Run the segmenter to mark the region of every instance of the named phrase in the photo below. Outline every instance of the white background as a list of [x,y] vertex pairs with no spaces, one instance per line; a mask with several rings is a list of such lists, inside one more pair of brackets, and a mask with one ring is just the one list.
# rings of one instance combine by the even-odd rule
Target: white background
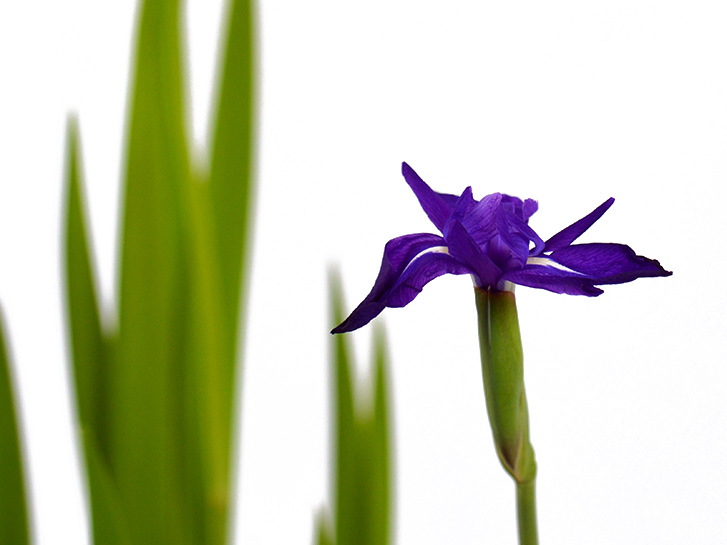
[[[597,299],[562,296],[526,288],[518,288],[533,441],[539,461],[538,502],[542,544],[719,544],[727,534],[727,400],[723,186],[727,180],[727,8],[720,1],[572,1],[532,2],[372,0],[368,2],[266,0],[261,7],[262,115],[257,223],[244,390],[237,544],[309,544],[314,510],[327,499],[328,480],[326,268],[340,263],[351,309],[369,290],[377,272],[384,243],[395,235],[434,230],[401,177],[400,161],[407,160],[436,190],[455,193],[472,184],[477,198],[495,190],[539,200],[540,210],[530,223],[545,239],[613,195],[617,203],[582,240],[626,243],[672,270],[675,276],[610,287]],[[0,298],[8,321],[28,457],[35,534],[40,545],[88,542],[62,321],[59,239],[65,119],[69,110],[79,113],[97,266],[106,306],[113,309],[120,166],[135,2],[45,1],[0,4]],[[410,307],[384,312],[393,359],[397,472],[397,542],[401,545],[515,543],[514,486],[499,466],[489,436],[480,374],[471,283],[463,276],[435,280]],[[192,0],[188,6],[192,123],[198,144],[205,138],[221,2]],[[365,362],[370,331],[352,334]]]

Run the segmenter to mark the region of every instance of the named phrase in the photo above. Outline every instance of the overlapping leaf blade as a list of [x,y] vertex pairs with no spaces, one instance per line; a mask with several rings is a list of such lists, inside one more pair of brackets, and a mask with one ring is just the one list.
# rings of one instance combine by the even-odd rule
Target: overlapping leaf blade
[[[373,345],[373,383],[369,389],[357,385],[354,366],[347,335],[338,335],[332,338],[332,368],[334,391],[335,435],[334,442],[336,471],[334,487],[335,507],[335,544],[340,545],[386,545],[390,542],[391,528],[391,479],[388,378],[386,373],[387,359],[383,330],[376,330]],[[344,316],[340,282],[336,274],[330,274],[329,281],[333,323],[340,323]],[[318,539],[332,539],[319,531]]]
[[392,449],[390,442],[390,409],[389,379],[387,374],[388,362],[385,333],[383,328],[375,328],[373,341],[374,347],[374,394],[373,413],[371,417],[371,441],[369,447],[371,454],[371,468],[370,503],[374,512],[371,522],[371,545],[387,545],[390,540],[392,525],[391,517],[392,505],[391,453]]
[[101,454],[96,442],[91,434],[82,434],[91,501],[93,534],[95,543],[107,545],[132,545],[131,535],[126,517],[115,480],[109,470],[108,464]]
[[94,285],[91,254],[84,221],[77,129],[72,121],[69,128],[68,200],[66,214],[66,275],[70,332],[74,356],[73,369],[87,466],[96,543],[219,544],[226,543],[230,488],[230,464],[239,309],[240,285],[247,277],[252,199],[254,65],[252,3],[248,0],[232,0],[221,81],[210,180],[203,171],[191,169],[187,140],[180,0],[143,0],[140,7],[128,129],[118,301],[118,332],[103,332]]
[[201,479],[195,471],[200,454],[188,451],[197,444],[189,438],[187,422],[179,415],[187,415],[185,393],[188,328],[187,317],[188,257],[184,254],[182,236],[182,190],[191,182],[185,127],[179,29],[180,25],[179,0],[157,0],[143,2],[138,27],[138,46],[131,93],[132,101],[129,125],[119,289],[119,328],[116,352],[109,368],[109,400],[110,464],[135,543],[192,544],[201,539],[203,522],[190,502],[196,495],[189,492]]
[[9,366],[9,360],[4,339],[4,321],[0,310],[0,544],[26,545],[29,541],[29,531],[22,457],[20,446],[14,401],[15,397]]
[[72,353],[72,367],[75,383],[78,415],[87,470],[93,532],[96,542],[121,545],[130,543],[127,525],[119,497],[115,480],[110,472],[106,413],[108,359],[111,355],[109,339],[105,338],[101,324],[89,242],[84,211],[82,164],[80,145],[80,137],[75,119],[70,119],[68,125],[67,142],[65,234],[65,283],[69,330]]
[[[358,427],[355,419],[354,406],[354,379],[351,375],[355,367],[352,360],[348,336],[338,335],[332,339],[332,357],[335,411],[335,538],[338,545],[355,544],[360,533],[359,524],[361,519],[357,503],[361,491],[359,486],[366,483],[359,483],[357,467],[358,463],[357,443]],[[329,278],[332,323],[339,323],[344,318],[342,290],[338,276],[331,274]]]

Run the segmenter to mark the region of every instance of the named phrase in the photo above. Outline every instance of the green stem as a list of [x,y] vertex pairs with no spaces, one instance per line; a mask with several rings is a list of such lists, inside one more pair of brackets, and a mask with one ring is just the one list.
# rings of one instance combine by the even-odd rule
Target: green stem
[[516,488],[519,541],[519,545],[537,545],[538,541],[536,512],[535,489],[535,479],[525,483],[516,482]]
[[475,288],[484,388],[488,415],[498,456],[504,468],[516,482],[518,523],[520,545],[538,545],[535,500],[535,480],[537,469],[534,452],[529,437],[529,420],[524,380],[522,347],[514,293],[507,291],[498,291]]

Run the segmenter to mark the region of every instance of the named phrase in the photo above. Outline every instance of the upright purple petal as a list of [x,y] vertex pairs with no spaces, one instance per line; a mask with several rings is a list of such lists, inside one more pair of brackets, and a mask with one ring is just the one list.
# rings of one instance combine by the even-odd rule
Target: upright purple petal
[[479,246],[484,247],[491,239],[497,235],[497,212],[502,200],[502,195],[499,193],[494,193],[486,196],[472,207],[461,221],[463,226],[472,238]]
[[523,208],[523,220],[527,222],[532,215],[538,210],[538,205],[537,201],[528,198],[524,201]]
[[473,272],[476,278],[478,286],[485,288],[489,286],[494,286],[498,282],[502,272],[481,248],[476,244],[462,224],[457,221],[450,220],[447,224],[446,231],[446,239],[450,254],[453,258],[469,267]]
[[402,165],[402,173],[406,181],[419,201],[420,205],[437,229],[442,232],[446,221],[449,217],[452,211],[452,207],[445,200],[453,201],[446,199],[441,195],[432,190],[405,161]]
[[523,236],[527,239],[528,243],[526,246],[529,247],[529,242],[534,242],[534,248],[529,253],[533,255],[538,255],[545,250],[545,244],[537,233],[520,217],[512,212],[506,211],[503,215],[507,223],[510,227],[510,232],[516,234]]
[[498,266],[504,270],[508,270],[512,268],[520,268],[524,266],[528,258],[529,252],[529,237],[527,233],[523,233],[520,229],[521,225],[529,229],[525,223],[519,220],[515,221],[515,216],[511,210],[500,208],[497,213],[498,236],[493,238],[488,247],[488,254]]
[[574,245],[553,251],[550,255],[550,259],[572,270],[592,278],[594,284],[614,284],[628,282],[640,277],[651,277],[668,276],[672,273],[663,269],[658,261],[637,255],[629,246],[612,243],[594,243],[592,244]]
[[[473,198],[471,186],[467,186],[457,201],[448,218],[448,221],[457,221],[461,222],[479,203]],[[441,231],[446,236],[447,222],[445,222],[444,230]]]
[[391,240],[386,244],[379,273],[374,285],[369,294],[347,319],[332,332],[337,333],[354,330],[367,323],[382,311],[385,307],[381,300],[400,278],[411,262],[422,252],[430,248],[445,245],[444,239],[437,235],[421,233],[402,236]]
[[614,203],[614,198],[610,198],[586,216],[567,227],[546,241],[544,251],[552,251],[567,247],[595,223],[608,209]]
[[589,278],[579,274],[561,270],[554,267],[537,265],[527,265],[523,268],[508,271],[502,276],[502,280],[525,286],[543,289],[560,294],[594,296],[600,295],[603,291],[593,285],[593,281]]

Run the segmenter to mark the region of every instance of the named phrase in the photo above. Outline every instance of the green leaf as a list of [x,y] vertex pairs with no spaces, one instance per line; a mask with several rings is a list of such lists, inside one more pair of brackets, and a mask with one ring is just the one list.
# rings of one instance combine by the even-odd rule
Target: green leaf
[[391,510],[392,502],[391,469],[390,420],[390,407],[389,381],[387,373],[388,363],[388,355],[384,329],[376,326],[373,337],[374,401],[371,430],[372,436],[369,445],[371,452],[370,459],[372,464],[371,473],[371,496],[370,500],[372,507],[371,516],[371,545],[386,545],[390,542],[391,526]]
[[220,60],[221,68],[214,125],[210,132],[211,138],[210,192],[215,222],[215,233],[219,255],[219,262],[223,285],[226,334],[232,354],[227,355],[232,360],[234,356],[239,307],[244,306],[247,273],[251,239],[250,232],[254,210],[254,173],[256,108],[255,99],[256,66],[255,61],[255,32],[253,2],[249,0],[232,0],[229,10],[226,46]]
[[78,412],[81,425],[92,433],[98,442],[100,453],[104,459],[108,459],[108,448],[106,444],[106,416],[105,357],[104,340],[101,327],[92,264],[92,260],[85,221],[85,206],[82,192],[83,182],[81,153],[77,122],[72,118],[68,120],[67,135],[66,198],[65,223],[65,283],[69,330]]
[[[335,401],[333,408],[336,416],[335,453],[336,473],[335,480],[335,534],[337,545],[386,545],[390,542],[391,524],[391,460],[389,413],[389,389],[386,369],[388,362],[385,339],[382,329],[376,329],[373,338],[372,365],[373,383],[370,390],[361,388],[355,379],[355,367],[350,352],[347,335],[337,335],[333,337],[331,358]],[[339,276],[331,272],[329,279],[333,323],[338,324],[344,319],[342,293]]]
[[183,227],[184,199],[191,180],[186,135],[180,30],[181,12],[178,0],[147,0],[141,5],[129,127],[120,270],[118,339],[109,368],[108,406],[110,466],[135,543],[173,544],[202,543],[204,523],[199,490],[201,486],[199,442],[194,440],[197,423],[189,416],[197,406],[195,399],[188,399],[187,394],[193,390],[189,371],[187,341],[189,334],[189,256],[185,251]]
[[92,434],[82,432],[83,441],[92,508],[93,539],[98,545],[132,545],[131,537],[116,484]]
[[92,264],[92,259],[86,227],[80,137],[76,120],[72,118],[68,121],[67,134],[66,200],[65,223],[65,281],[69,331],[72,353],[72,364],[75,386],[75,394],[86,462],[94,541],[98,543],[123,545],[130,543],[129,533],[114,480],[108,469],[110,454],[107,441],[106,401],[108,389],[107,380],[110,339],[104,339],[100,320]]
[[[359,486],[365,484],[359,482],[357,467],[358,460],[357,451],[357,440],[359,433],[354,411],[354,390],[352,372],[355,366],[350,355],[350,349],[347,335],[334,335],[332,339],[332,355],[331,359],[334,390],[334,408],[336,417],[335,432],[335,443],[336,447],[335,460],[336,473],[334,498],[335,496],[336,542],[340,545],[358,544],[360,537],[359,526],[361,514],[358,509]],[[331,271],[329,275],[329,283],[332,324],[338,324],[344,319],[342,290],[339,275]]]
[[211,148],[211,169],[208,183],[195,182],[188,196],[191,258],[192,330],[198,351],[193,370],[200,398],[198,428],[203,448],[202,457],[208,513],[207,521],[208,537],[214,541],[224,539],[230,491],[230,456],[232,448],[233,411],[235,399],[238,335],[241,327],[248,276],[253,209],[254,107],[254,27],[252,2],[248,0],[232,0],[227,16],[227,33],[224,50],[220,52],[221,71]]
[[0,311],[0,481],[1,485],[0,500],[0,543],[4,544],[23,545],[29,543],[29,533],[22,459],[19,442],[18,429],[14,404],[14,393],[10,374],[9,363],[4,340],[4,321]]
[[314,545],[336,545],[335,538],[334,540],[332,525],[329,514],[325,509],[321,509],[316,516],[314,524]]

